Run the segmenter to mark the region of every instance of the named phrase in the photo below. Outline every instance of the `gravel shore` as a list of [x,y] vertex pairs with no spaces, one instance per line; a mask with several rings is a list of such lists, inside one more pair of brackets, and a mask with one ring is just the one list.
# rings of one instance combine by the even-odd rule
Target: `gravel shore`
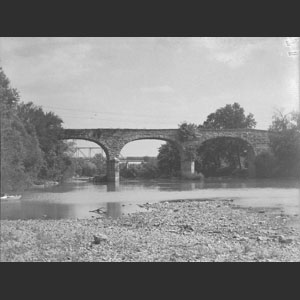
[[299,228],[290,225],[299,223],[299,216],[290,216],[284,215],[278,210],[267,209],[241,208],[237,206],[230,200],[207,200],[203,201],[187,200],[172,202],[165,202],[143,205],[149,211],[131,214],[117,219],[107,218],[103,215],[97,214],[92,218],[88,219],[50,220],[19,220],[13,221],[1,220],[1,261],[48,261],[83,261],[116,262],[120,261],[145,262],[224,262],[247,262],[300,261],[300,233]]

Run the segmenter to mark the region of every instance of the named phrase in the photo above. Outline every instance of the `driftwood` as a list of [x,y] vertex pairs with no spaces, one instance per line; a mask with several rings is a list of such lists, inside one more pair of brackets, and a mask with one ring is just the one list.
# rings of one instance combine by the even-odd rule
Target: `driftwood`
[[101,208],[99,208],[94,210],[88,211],[91,212],[99,214],[102,214],[106,212],[106,211]]

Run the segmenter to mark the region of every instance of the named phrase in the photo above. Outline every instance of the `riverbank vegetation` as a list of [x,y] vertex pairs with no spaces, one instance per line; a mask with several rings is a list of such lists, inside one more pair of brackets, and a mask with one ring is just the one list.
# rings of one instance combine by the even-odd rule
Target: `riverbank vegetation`
[[271,151],[259,154],[255,159],[257,177],[266,178],[274,178],[278,177],[289,178],[300,178],[300,113],[292,112],[284,115],[280,110],[274,114],[272,124],[268,130],[279,134],[277,135],[270,135],[270,145]]
[[59,139],[59,134],[62,129],[63,120],[52,112],[45,112],[41,107],[35,106],[32,102],[26,103],[21,102],[19,92],[10,86],[10,82],[0,67],[0,89],[1,133],[1,191],[6,192],[25,189],[35,183],[39,183],[47,180],[56,181],[62,181],[67,175],[72,162],[70,157],[72,149],[70,144]]
[[106,174],[106,158],[100,153],[96,153],[93,157],[88,159],[83,157],[72,157],[72,175],[82,177],[84,177],[103,176]]

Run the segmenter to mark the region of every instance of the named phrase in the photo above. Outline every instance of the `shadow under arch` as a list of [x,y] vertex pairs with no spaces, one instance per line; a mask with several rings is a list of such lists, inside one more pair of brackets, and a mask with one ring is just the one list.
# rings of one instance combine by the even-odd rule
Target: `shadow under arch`
[[238,175],[237,169],[241,176],[246,176],[252,178],[256,176],[255,167],[255,151],[253,145],[245,139],[239,137],[223,136],[221,137],[217,137],[209,138],[197,145],[197,149],[198,159],[196,162],[196,170],[204,173],[204,175],[207,175],[207,168],[211,167],[212,174],[217,168],[221,169],[223,165],[229,165],[227,171],[225,166],[223,172],[219,171],[219,176],[225,175],[229,175],[225,172],[235,171]]

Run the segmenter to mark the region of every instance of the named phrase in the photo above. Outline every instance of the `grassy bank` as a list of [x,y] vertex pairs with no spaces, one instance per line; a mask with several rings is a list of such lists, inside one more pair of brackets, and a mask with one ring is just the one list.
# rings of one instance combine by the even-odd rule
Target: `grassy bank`
[[1,261],[151,261],[288,261],[300,261],[300,234],[298,229],[288,226],[297,217],[282,215],[279,211],[237,208],[231,201],[219,200],[215,201],[184,201],[157,203],[149,205],[149,212],[136,213],[117,219],[110,219],[100,215],[90,219],[80,220],[31,220],[1,221]]

